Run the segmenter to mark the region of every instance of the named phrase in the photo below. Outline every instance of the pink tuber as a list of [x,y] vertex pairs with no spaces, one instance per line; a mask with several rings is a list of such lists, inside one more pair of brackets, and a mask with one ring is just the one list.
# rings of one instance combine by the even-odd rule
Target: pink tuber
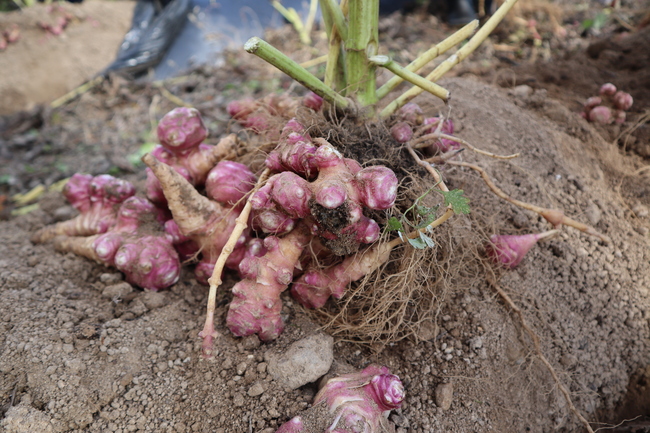
[[322,107],[323,103],[323,98],[313,92],[308,92],[303,99],[303,105],[315,111],[319,111]]
[[515,235],[493,235],[490,239],[490,243],[486,246],[488,254],[495,263],[510,269],[514,269],[523,259],[526,253],[539,241],[553,237],[558,233],[558,230],[552,230],[537,234]]
[[310,182],[291,172],[284,172],[274,175],[251,199],[252,208],[255,212],[254,223],[267,233],[283,233],[292,229],[298,220],[309,217],[313,219],[316,231],[325,241],[327,247],[332,248],[332,242],[345,238],[356,242],[355,247],[351,244],[335,254],[342,255],[355,251],[358,247],[358,243],[372,243],[379,238],[379,227],[375,221],[363,215],[363,208],[382,210],[391,207],[395,201],[398,182],[394,173],[388,168],[381,166],[373,166],[362,169],[356,161],[345,158],[323,139],[316,139],[321,145],[316,151],[312,160],[314,167],[319,171],[316,181]]
[[180,274],[180,262],[177,254],[170,241],[165,234],[158,218],[159,212],[151,202],[139,197],[129,197],[120,207],[115,225],[105,233],[87,237],[73,236],[61,236],[54,239],[55,248],[61,251],[74,253],[106,265],[115,267],[125,273],[127,282],[151,290],[160,290],[177,282]]
[[315,176],[317,169],[314,159],[317,148],[312,142],[303,125],[294,118],[289,120],[283,127],[279,141],[275,149],[270,152],[265,162],[267,167],[274,172],[291,171],[309,179]]
[[[211,174],[217,178],[226,179],[224,193],[219,192],[217,187],[211,194],[225,199],[228,203],[221,203],[200,195],[190,183],[168,165],[159,161],[151,154],[147,154],[142,159],[159,181],[178,230],[177,234],[172,224],[168,228],[170,236],[178,242],[192,248],[186,242],[191,239],[201,254],[201,261],[196,265],[195,273],[198,281],[205,284],[212,274],[214,266],[235,225],[241,207],[234,208],[231,203],[235,203],[253,188],[254,175],[238,163],[217,165]],[[225,265],[232,269],[238,269],[238,265],[245,253],[250,236],[250,231],[246,230],[239,239],[232,254]],[[247,180],[240,183],[238,188],[231,183],[242,179]]]
[[59,235],[74,236],[86,236],[105,232],[115,224],[118,208],[123,201],[135,194],[135,189],[131,183],[108,175],[93,176],[81,174],[74,174],[64,188],[63,193],[68,200],[80,213],[76,218],[39,229],[31,238],[32,242],[39,243],[48,241]]
[[244,279],[236,284],[232,290],[234,296],[227,315],[227,325],[233,334],[237,336],[245,336],[257,334],[262,341],[269,341],[277,338],[284,329],[284,325],[280,314],[282,306],[280,298],[280,294],[286,289],[293,279],[294,271],[298,265],[302,251],[309,242],[311,235],[306,226],[300,225],[282,238],[270,236],[264,240],[264,248],[268,251],[261,257],[248,257],[241,261],[239,265],[240,273]]
[[292,296],[302,305],[307,308],[322,308],[330,296],[340,300],[350,282],[356,281],[375,270],[380,265],[388,260],[391,249],[384,245],[367,250],[362,254],[350,256],[340,263],[325,269],[319,269],[313,268],[309,269],[294,282],[291,289]]
[[608,124],[612,123],[613,119],[612,114],[610,108],[600,105],[591,109],[588,114],[588,120],[592,122],[603,124]]
[[633,98],[629,93],[617,90],[616,86],[610,82],[602,85],[599,91],[600,96],[591,96],[585,103],[581,116],[589,121],[604,124],[609,124],[613,123],[622,124],[626,121],[626,115],[625,111],[630,109],[633,104]]
[[251,98],[247,98],[230,102],[227,107],[229,114],[240,123],[243,127],[252,129],[257,134],[265,133],[271,138],[276,138],[275,125],[280,122],[289,118],[295,117],[297,109],[300,105],[300,102],[285,94],[272,94],[258,100],[254,100]]
[[[312,408],[305,410],[305,416],[296,416],[279,428],[275,433],[324,433],[328,432],[347,433],[380,433],[391,431],[387,421],[390,410],[399,408],[404,400],[405,394],[403,386],[399,378],[391,373],[387,367],[371,365],[359,372],[343,375],[329,380],[316,396]],[[315,413],[327,413],[330,418],[325,421]],[[320,405],[325,405],[327,411],[319,410]]]
[[[239,141],[234,134],[222,138],[215,147],[201,143],[207,136],[208,131],[205,127],[198,111],[194,108],[178,107],[165,115],[159,123],[157,130],[159,140],[161,144],[151,152],[157,159],[171,166],[194,186],[201,186],[205,183],[208,173],[218,161],[234,156]],[[147,181],[146,185],[147,197],[155,203],[165,205],[165,200],[159,183],[151,171],[147,168]]]
[[615,85],[611,83],[606,83],[601,86],[599,90],[599,94],[605,96],[613,96],[617,91],[617,89]]
[[[441,119],[437,117],[433,117],[429,118],[425,118],[423,122],[424,125],[432,125],[433,127],[427,130],[425,133],[435,133],[440,127],[440,133],[448,135],[453,135],[454,131],[454,122],[450,119],[446,119],[442,121],[442,125],[440,126]],[[449,139],[442,138],[431,145],[432,149],[442,153],[452,150],[459,149],[461,145],[457,142]]]
[[615,107],[621,110],[629,110],[633,104],[633,100],[632,96],[628,93],[620,91],[617,91],[613,97],[613,102]]
[[406,122],[399,122],[391,127],[390,131],[392,136],[396,141],[400,143],[404,143],[410,141],[413,136],[413,127]]

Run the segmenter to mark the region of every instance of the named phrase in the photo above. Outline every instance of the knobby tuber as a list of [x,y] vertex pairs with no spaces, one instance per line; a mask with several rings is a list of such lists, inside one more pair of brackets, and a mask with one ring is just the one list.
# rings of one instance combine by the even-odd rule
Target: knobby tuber
[[241,261],[239,268],[243,279],[233,287],[232,292],[234,296],[227,315],[227,325],[233,334],[237,336],[245,336],[257,334],[262,341],[269,341],[277,338],[284,329],[284,325],[280,314],[282,306],[280,295],[292,282],[295,269],[298,265],[301,254],[311,237],[309,229],[305,225],[300,224],[283,237],[269,236],[264,241],[265,254],[260,257],[248,257]]
[[[388,416],[391,410],[400,408],[405,396],[403,385],[399,378],[391,373],[387,367],[375,365],[370,365],[361,371],[344,375],[330,379],[317,394],[311,408],[306,410],[303,415],[296,416],[280,427],[275,433],[324,433],[328,432],[347,433],[381,433],[389,431]],[[325,412],[328,419],[323,419],[318,414]],[[326,411],[319,411],[321,406],[325,407]],[[324,430],[321,425],[327,426]]]
[[106,232],[115,223],[119,206],[128,198],[135,194],[135,189],[131,183],[108,175],[93,176],[85,174],[74,174],[63,189],[63,194],[73,207],[81,213],[76,217],[38,230],[31,238],[32,242],[37,243],[46,242],[60,235],[71,236],[87,236]]
[[581,115],[591,122],[602,124],[609,124],[614,123],[621,124],[625,122],[626,118],[626,111],[632,107],[633,103],[633,98],[629,93],[618,90],[614,84],[610,83],[606,83],[601,86],[599,92],[599,96],[593,96],[587,99],[584,105]]
[[[385,210],[391,207],[396,199],[398,180],[391,170],[383,166],[374,166],[363,168],[355,161],[344,157],[324,139],[314,139],[320,146],[308,152],[314,156],[297,158],[319,172],[315,181],[310,182],[294,173],[287,171],[274,175],[251,199],[252,207],[256,212],[254,223],[267,233],[284,233],[293,229],[299,220],[308,217],[326,246],[334,250],[334,254],[343,255],[356,251],[361,243],[366,244],[377,241],[380,231],[377,223],[363,214],[363,209]],[[268,167],[278,167],[277,160],[286,166],[290,166],[291,157],[283,158],[271,153],[272,162]],[[294,147],[309,147],[304,141],[297,141]],[[305,167],[301,162],[292,165]],[[338,241],[343,239],[349,241],[344,244]]]
[[[202,143],[207,138],[208,132],[198,111],[194,108],[178,107],[167,114],[162,118],[157,128],[157,133],[160,143],[152,152],[155,157],[173,168],[193,185],[198,186],[204,185],[209,172],[218,162],[224,159],[233,157],[238,143],[235,135],[229,135],[221,139],[217,145],[213,146]],[[147,172],[146,195],[153,202],[164,206],[166,202],[158,180],[148,168]]]
[[[215,200],[210,199],[202,195],[181,175],[170,166],[156,159],[154,155],[148,153],[142,159],[160,183],[175,224],[168,224],[170,233],[178,244],[185,244],[190,239],[202,257],[195,270],[195,274],[199,282],[206,284],[213,271],[214,265],[234,226],[241,207],[238,203],[252,189],[255,176],[244,164],[223,161],[213,168],[208,176],[210,180],[207,190]],[[244,256],[251,236],[248,229],[240,236],[226,266],[237,271],[239,263]]]
[[168,287],[178,281],[180,273],[180,262],[176,251],[163,229],[159,216],[159,210],[148,200],[138,197],[130,197],[121,206],[117,214],[116,222],[107,232],[86,237],[78,236],[60,236],[54,239],[55,248],[61,251],[74,253],[106,265],[115,267],[124,273],[127,281],[140,287],[152,290],[158,290]]

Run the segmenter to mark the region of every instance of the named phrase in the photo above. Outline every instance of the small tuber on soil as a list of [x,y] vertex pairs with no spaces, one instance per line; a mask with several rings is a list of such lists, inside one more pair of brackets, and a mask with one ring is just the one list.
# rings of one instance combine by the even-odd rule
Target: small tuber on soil
[[542,240],[548,239],[556,235],[559,231],[554,229],[541,233],[536,234],[514,235],[494,235],[490,238],[490,242],[486,247],[488,254],[495,263],[510,269],[513,269],[519,265],[528,251],[538,242]]
[[180,263],[178,255],[164,231],[159,216],[159,210],[148,200],[138,197],[131,197],[122,204],[117,215],[116,222],[107,232],[86,237],[78,236],[60,236],[54,239],[54,247],[60,251],[71,252],[109,266],[113,266],[124,273],[128,282],[140,287],[156,291],[168,287],[178,281],[180,273]]
[[[387,367],[375,365],[370,365],[361,371],[343,375],[328,380],[324,386],[317,394],[311,408],[306,410],[303,416],[296,416],[280,427],[275,433],[324,433],[328,432],[347,433],[381,433],[389,431],[388,416],[391,410],[399,408],[404,400],[405,392],[402,383],[398,377],[390,373]],[[327,413],[328,419],[321,419],[317,414]],[[327,411],[318,411],[321,406],[325,407]]]
[[81,213],[75,218],[42,228],[32,235],[31,242],[40,243],[46,242],[60,235],[71,236],[87,236],[106,232],[116,222],[118,209],[122,202],[135,194],[135,189],[131,183],[108,175],[100,175],[95,177],[85,174],[74,174],[63,189],[63,194],[73,207]]

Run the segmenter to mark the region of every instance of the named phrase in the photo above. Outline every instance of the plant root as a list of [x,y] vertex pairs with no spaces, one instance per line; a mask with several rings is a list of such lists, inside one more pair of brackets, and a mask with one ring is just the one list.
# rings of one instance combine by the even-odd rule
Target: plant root
[[596,230],[589,226],[574,220],[564,215],[562,211],[558,210],[545,208],[517,200],[512,198],[494,184],[484,169],[474,164],[456,161],[447,161],[448,164],[469,168],[479,173],[486,184],[497,196],[510,203],[521,208],[535,212],[544,218],[556,228],[562,225],[570,226],[590,235],[597,237],[607,244],[611,243],[611,239],[607,236],[600,233]]
[[219,335],[214,328],[214,315],[216,307],[216,295],[218,287],[222,284],[221,276],[226,262],[232,252],[239,238],[247,227],[247,223],[252,207],[250,199],[254,194],[266,181],[270,173],[270,169],[266,169],[261,175],[252,191],[249,192],[245,206],[236,220],[236,224],[232,231],[215,264],[212,276],[208,279],[209,287],[209,294],[208,298],[206,319],[203,330],[199,332],[199,337],[203,339],[202,348],[202,353],[205,358],[211,358],[213,353],[213,339]]
[[589,423],[576,408],[571,399],[570,392],[560,380],[556,371],[542,352],[541,347],[540,340],[538,336],[528,324],[521,310],[504,290],[497,283],[492,275],[488,275],[487,279],[488,283],[502,299],[507,306],[515,313],[521,326],[532,341],[536,354],[548,370],[557,386],[563,395],[571,411],[581,422],[589,433],[595,433]]

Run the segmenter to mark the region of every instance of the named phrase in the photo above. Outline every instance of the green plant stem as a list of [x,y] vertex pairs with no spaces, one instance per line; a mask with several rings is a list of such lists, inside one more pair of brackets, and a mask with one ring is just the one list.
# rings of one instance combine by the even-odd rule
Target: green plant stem
[[345,21],[345,18],[341,9],[337,3],[333,0],[320,0],[322,10],[323,9],[327,8],[327,13],[331,18],[339,33],[339,34],[343,40],[347,40],[348,34],[348,27]]
[[[459,49],[457,53],[451,56],[431,72],[425,79],[434,82],[438,80],[454,66],[462,61],[476,49],[488,36],[501,21],[509,10],[513,7],[517,0],[506,0],[497,10],[495,13],[463,47]],[[386,118],[390,116],[397,110],[420,94],[423,91],[417,87],[413,87],[400,96],[381,111],[380,118]]]
[[376,89],[376,79],[375,74],[376,66],[368,61],[368,57],[376,55],[378,51],[378,30],[379,0],[350,0],[348,7],[349,22],[348,27],[348,38],[344,40],[346,54],[345,59],[346,66],[347,94],[353,94],[362,106],[371,106],[377,102]]
[[[421,55],[404,68],[411,72],[416,72],[437,57],[443,54],[450,49],[469,37],[475,31],[479,24],[478,20],[474,20],[463,27],[438,44],[434,46]],[[393,90],[405,80],[401,77],[397,76],[392,78],[377,90],[377,96],[380,100]]]
[[288,21],[293,25],[299,36],[301,43],[307,45],[311,45],[311,40],[309,32],[304,26],[298,13],[294,8],[286,8],[277,0],[272,1],[272,6]]
[[309,11],[307,17],[305,21],[305,30],[309,36],[310,33],[311,34],[315,20],[318,8],[318,0],[311,0],[310,2],[310,6]]
[[247,41],[244,47],[246,51],[259,57],[277,68],[286,74],[326,100],[326,101],[340,109],[345,109],[350,106],[350,101],[337,93],[297,63],[266,42],[257,37],[253,37]]
[[447,103],[450,97],[450,92],[446,89],[402,67],[387,56],[379,55],[368,58],[370,62],[387,69],[403,79],[427,91]]

